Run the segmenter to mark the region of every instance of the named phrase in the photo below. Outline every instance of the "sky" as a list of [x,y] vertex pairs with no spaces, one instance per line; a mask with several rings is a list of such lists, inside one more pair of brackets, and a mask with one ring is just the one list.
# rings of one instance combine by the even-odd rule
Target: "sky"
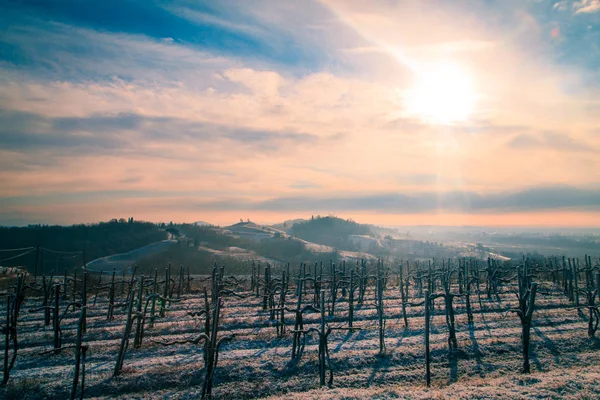
[[181,222],[205,221],[224,225],[246,218],[263,223],[328,214],[381,225],[600,226],[600,0],[405,1],[301,0],[141,1],[127,0],[0,1],[0,225],[87,223],[115,218]]

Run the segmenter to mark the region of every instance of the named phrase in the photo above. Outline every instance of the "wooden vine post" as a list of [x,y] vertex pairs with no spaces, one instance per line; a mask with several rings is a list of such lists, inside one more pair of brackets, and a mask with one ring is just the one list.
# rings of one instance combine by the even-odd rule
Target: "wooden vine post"
[[139,281],[138,298],[136,304],[136,332],[134,340],[134,348],[140,348],[143,336],[143,331],[144,317],[142,314],[143,290],[144,286],[144,277],[142,274]]
[[430,304],[429,291],[425,289],[424,302],[424,306],[425,328],[425,351],[426,373],[426,384],[428,388],[431,382],[430,359],[430,317],[429,312]]
[[473,316],[470,298],[472,281],[470,275],[469,264],[471,264],[464,259],[464,281],[465,283],[464,288],[465,302],[468,324],[473,324]]
[[356,288],[354,285],[354,277],[355,273],[352,269],[350,273],[350,278],[348,292],[348,324],[349,328],[353,328],[354,310],[354,292]]
[[128,309],[125,327],[124,326],[124,331],[117,356],[117,360],[113,372],[113,377],[120,375],[123,365],[125,355],[129,342],[129,337],[131,332],[132,326],[132,314],[134,302],[133,292],[129,299]]
[[[153,326],[155,317],[156,300],[156,296],[153,296],[152,300],[151,301],[151,309],[150,316],[151,314],[150,324],[151,328]],[[153,285],[152,294],[157,294],[158,292],[158,270],[159,269],[155,268]]]
[[589,313],[588,320],[588,337],[594,337],[599,325],[600,319],[600,312],[599,307],[596,303],[596,297],[599,292],[600,294],[600,272],[596,271],[596,281],[597,287],[593,287],[588,284],[588,288],[585,292],[587,301],[587,305],[579,308],[587,308]]
[[[80,313],[80,317],[78,323],[75,347],[75,358],[74,375],[71,393],[71,400],[75,399],[77,395],[77,387],[78,389],[81,374],[81,398],[83,398],[85,386],[85,363],[86,353],[88,349],[88,346],[82,344],[82,336],[85,329],[86,305],[82,305]],[[85,272],[84,274],[84,280],[85,278]]]
[[403,276],[403,265],[399,263],[399,288],[401,296],[402,308],[402,314],[405,326],[408,327],[408,322],[406,310],[406,306],[408,295],[409,284],[408,283],[408,278],[407,276],[406,288],[405,286]]
[[[212,398],[213,379],[217,365],[220,348],[223,343],[232,340],[235,335],[231,335],[218,339],[218,327],[220,319],[220,312],[222,300],[220,296],[216,300],[213,311],[212,324],[210,327],[210,333],[203,332],[195,338],[182,341],[164,342],[156,342],[164,346],[169,346],[177,344],[183,344],[187,343],[198,344],[201,340],[205,343],[204,347],[205,355],[204,357],[206,369],[201,398],[206,399]],[[207,294],[205,299],[208,299]],[[211,319],[207,318],[207,321]]]
[[519,290],[517,294],[519,306],[515,309],[511,309],[510,311],[514,312],[519,316],[522,327],[521,339],[522,343],[523,361],[522,373],[529,373],[530,371],[529,353],[530,333],[531,324],[537,290],[537,283],[531,282],[531,278],[528,274],[527,266],[526,263],[523,267],[519,267],[518,272],[518,280]]
[[383,294],[384,278],[382,272],[382,263],[378,262],[377,270],[376,291],[377,298],[376,299],[376,304],[378,320],[379,346],[379,354],[382,355],[385,353],[385,328],[386,322],[384,318],[383,299]]
[[114,318],[115,297],[116,293],[115,281],[116,275],[116,268],[113,268],[113,270],[111,282],[109,288],[108,305],[107,320],[111,322]]
[[[325,309],[325,290],[322,288],[320,298],[320,308],[314,310],[320,313],[320,321],[319,328],[310,328],[307,330],[301,330],[297,332],[305,335],[311,333],[315,333],[318,335],[319,345],[318,349],[319,371],[320,387],[324,386],[326,383],[326,371],[329,367],[329,379],[326,386],[331,387],[333,383],[333,373],[330,360],[327,343],[329,335],[335,330],[355,330],[355,328],[341,327],[331,327],[326,324]],[[312,304],[306,307],[312,307]]]
[[81,328],[83,333],[87,333],[87,272],[83,272],[83,278],[81,290],[81,320],[82,318],[81,324]]
[[213,315],[212,328],[210,337],[204,337],[208,344],[207,348],[206,346],[207,358],[206,373],[201,398],[203,399],[212,397],[213,379],[217,365],[220,346],[225,342],[233,340],[233,335],[227,336],[217,340],[219,320],[220,319],[221,297],[218,297],[213,311]]
[[[12,333],[13,328],[11,322],[11,317],[12,313],[11,310],[13,295],[9,295],[7,298],[6,325],[3,328],[5,336],[4,347],[4,354],[3,377],[2,386],[6,385],[9,379],[11,367],[12,361],[9,365],[9,348],[11,336],[16,337]],[[15,346],[13,349],[13,358],[16,358],[16,352],[17,348]]]
[[[321,294],[320,315],[320,322],[319,341],[319,350],[318,354],[319,362],[319,367],[320,385],[321,387],[325,385],[326,361],[326,355],[328,359],[327,343],[327,339],[325,333],[325,311],[324,290]],[[331,386],[333,379],[332,373],[329,386]]]
[[60,284],[55,286],[54,298],[55,304],[54,303],[53,320],[54,344],[55,354],[58,354],[58,350],[61,346],[61,341],[60,318],[59,312],[60,292]]

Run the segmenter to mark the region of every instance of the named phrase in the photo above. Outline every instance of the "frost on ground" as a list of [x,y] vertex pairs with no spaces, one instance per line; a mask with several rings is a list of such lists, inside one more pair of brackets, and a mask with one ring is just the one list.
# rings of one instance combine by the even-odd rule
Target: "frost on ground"
[[[432,387],[426,388],[424,381],[423,306],[409,307],[409,327],[404,329],[397,289],[387,288],[385,310],[387,321],[385,356],[378,355],[377,321],[372,292],[367,294],[364,305],[355,309],[355,326],[363,328],[355,332],[336,332],[331,335],[329,345],[334,373],[333,389],[319,388],[316,337],[309,338],[300,361],[291,362],[291,344],[292,314],[287,315],[288,335],[277,339],[274,321],[269,321],[269,313],[262,310],[260,298],[225,298],[220,337],[235,332],[236,338],[222,347],[215,377],[214,396],[226,399],[259,398],[316,399],[334,398],[353,399],[387,398],[438,399],[452,398],[461,399],[600,399],[600,340],[587,338],[587,319],[570,305],[559,289],[548,289],[536,302],[531,348],[532,374],[519,374],[521,364],[520,323],[508,310],[515,305],[515,295],[507,288],[497,299],[482,298],[482,307],[473,299],[475,319],[473,327],[467,324],[463,298],[456,298],[458,353],[449,358],[443,302],[437,301],[432,322]],[[204,365],[201,346],[189,344],[164,347],[151,341],[188,338],[201,331],[203,320],[190,317],[187,312],[201,310],[204,302],[199,294],[185,296],[185,301],[171,304],[171,310],[151,328],[147,329],[141,349],[128,348],[121,377],[111,378],[125,319],[124,310],[117,310],[115,321],[106,322],[106,299],[99,297],[95,306],[90,305],[87,333],[83,339],[90,346],[86,361],[86,398],[199,399],[204,377]],[[68,350],[58,355],[37,355],[52,346],[52,328],[43,326],[43,313],[28,313],[28,309],[39,307],[41,299],[29,296],[25,302],[19,323],[20,348],[8,387],[0,390],[0,396],[9,399],[68,399],[73,372],[73,352]],[[63,344],[73,343],[77,312],[67,314],[63,323]],[[334,325],[345,324],[348,309],[346,299],[342,298],[332,319]],[[307,313],[304,327],[317,326],[318,314]]]

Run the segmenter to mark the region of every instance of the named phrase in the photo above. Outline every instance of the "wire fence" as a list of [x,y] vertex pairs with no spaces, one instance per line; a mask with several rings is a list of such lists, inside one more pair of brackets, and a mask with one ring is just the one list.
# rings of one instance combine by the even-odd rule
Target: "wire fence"
[[[56,262],[54,270],[58,268],[60,262],[65,262],[68,264],[73,264],[73,259],[84,256],[84,251],[63,251],[40,246],[36,246],[34,247],[11,248],[5,249],[0,249],[0,266],[4,267],[15,266],[15,263],[23,264],[19,266],[24,266],[24,264],[34,264],[27,267],[36,277],[39,272],[44,273],[44,264],[48,266],[48,259],[43,256],[53,254],[52,263]],[[36,253],[35,261],[24,258],[33,253]],[[2,264],[8,262],[9,262],[9,266],[8,266]],[[68,265],[68,267],[72,267],[74,265]]]

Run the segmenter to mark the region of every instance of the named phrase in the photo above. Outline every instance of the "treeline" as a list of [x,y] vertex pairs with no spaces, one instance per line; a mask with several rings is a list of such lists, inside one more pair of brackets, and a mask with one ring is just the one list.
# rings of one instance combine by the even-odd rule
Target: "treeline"
[[[126,252],[167,238],[167,233],[154,223],[133,221],[130,217],[130,220],[116,220],[87,225],[83,224],[67,226],[31,225],[24,227],[0,227],[0,249],[25,248],[38,246],[59,252],[42,251],[38,258],[39,269],[54,270],[60,271],[82,265],[83,257],[70,254],[61,254],[61,252],[70,253],[85,251],[86,262],[97,258]],[[35,250],[25,256],[0,262],[1,265],[8,266],[24,265],[31,270],[35,267]],[[0,260],[9,258],[19,253],[1,252]]]

